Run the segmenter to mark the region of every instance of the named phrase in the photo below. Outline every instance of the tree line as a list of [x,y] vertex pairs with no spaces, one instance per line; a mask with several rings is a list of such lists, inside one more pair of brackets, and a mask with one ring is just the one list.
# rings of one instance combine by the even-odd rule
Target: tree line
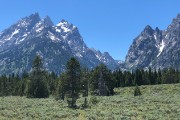
[[40,56],[36,56],[33,62],[31,72],[27,73],[28,72],[24,71],[21,76],[19,74],[5,75],[0,76],[0,96],[11,96],[9,95],[18,96],[25,96],[29,98],[46,98],[50,96],[50,95],[54,96],[58,100],[67,100],[68,106],[72,108],[76,108],[76,101],[80,96],[84,97],[84,106],[87,107],[87,101],[86,97],[90,94],[100,96],[109,96],[114,95],[114,88],[121,87],[133,86],[146,85],[165,84],[180,83],[180,71],[170,68],[171,69],[156,70],[152,70],[150,67],[148,70],[138,69],[134,71],[124,71],[118,70],[112,71],[107,68],[104,64],[101,64],[94,69],[90,70],[86,68],[81,68],[80,64],[76,58],[72,58],[67,62],[66,66],[66,70],[61,75],[57,75],[53,72],[50,73],[45,70],[43,66],[43,62]]

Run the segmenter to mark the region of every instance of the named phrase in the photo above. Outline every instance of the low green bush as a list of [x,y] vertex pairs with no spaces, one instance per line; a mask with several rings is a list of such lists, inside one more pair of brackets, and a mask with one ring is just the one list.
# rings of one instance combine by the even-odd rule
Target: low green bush
[[138,96],[142,95],[139,87],[138,86],[137,84],[134,90],[134,96]]
[[89,103],[93,105],[95,105],[99,102],[96,96],[92,96],[90,99]]

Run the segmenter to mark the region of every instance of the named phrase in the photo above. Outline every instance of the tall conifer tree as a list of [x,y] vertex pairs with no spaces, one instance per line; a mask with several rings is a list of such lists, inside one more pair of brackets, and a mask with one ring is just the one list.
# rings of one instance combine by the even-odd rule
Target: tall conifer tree
[[32,67],[32,71],[30,77],[30,81],[31,79],[29,86],[27,95],[28,97],[37,98],[45,98],[49,96],[49,93],[47,83],[47,78],[45,70],[44,70],[42,61],[40,57],[41,56],[36,56],[33,62]]

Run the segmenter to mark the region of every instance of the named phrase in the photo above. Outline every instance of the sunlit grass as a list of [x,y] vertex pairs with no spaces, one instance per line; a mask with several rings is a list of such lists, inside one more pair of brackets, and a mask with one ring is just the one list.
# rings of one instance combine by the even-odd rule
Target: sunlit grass
[[[23,120],[46,119],[64,119],[81,120],[85,119],[98,120],[112,120],[125,119],[123,120],[130,119],[135,120],[152,119],[150,120],[158,119],[167,120],[171,119],[175,120],[180,118],[180,84],[173,84],[169,85],[163,85],[145,86],[141,86],[140,88],[142,95],[135,98],[133,93],[134,87],[120,88],[115,89],[117,95],[105,97],[96,97],[100,102],[95,105],[90,105],[90,107],[84,110],[80,109],[73,110],[68,108],[66,102],[62,101],[57,101],[53,98],[41,99],[29,99],[25,97],[0,97],[0,120],[4,120],[11,119],[18,120],[23,119]],[[84,99],[82,98],[77,100],[77,105],[80,106],[82,105]],[[87,99],[89,100],[91,96]]]

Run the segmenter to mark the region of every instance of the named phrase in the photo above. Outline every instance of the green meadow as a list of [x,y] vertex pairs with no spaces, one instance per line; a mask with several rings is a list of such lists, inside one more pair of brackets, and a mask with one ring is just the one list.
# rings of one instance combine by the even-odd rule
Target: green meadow
[[4,97],[0,97],[0,120],[60,120],[116,120],[173,120],[180,120],[180,84],[164,84],[162,85],[152,85],[140,86],[141,94],[143,95],[134,97],[134,87],[116,88],[114,96],[106,96],[104,97],[96,96],[96,103],[93,104],[91,100],[93,96],[88,96],[88,103],[89,107],[85,109],[81,109],[81,105],[83,104],[84,98],[82,97],[77,101],[78,109],[72,109],[67,107],[67,101],[57,101],[52,97],[44,99],[31,99],[24,97],[14,96]]

